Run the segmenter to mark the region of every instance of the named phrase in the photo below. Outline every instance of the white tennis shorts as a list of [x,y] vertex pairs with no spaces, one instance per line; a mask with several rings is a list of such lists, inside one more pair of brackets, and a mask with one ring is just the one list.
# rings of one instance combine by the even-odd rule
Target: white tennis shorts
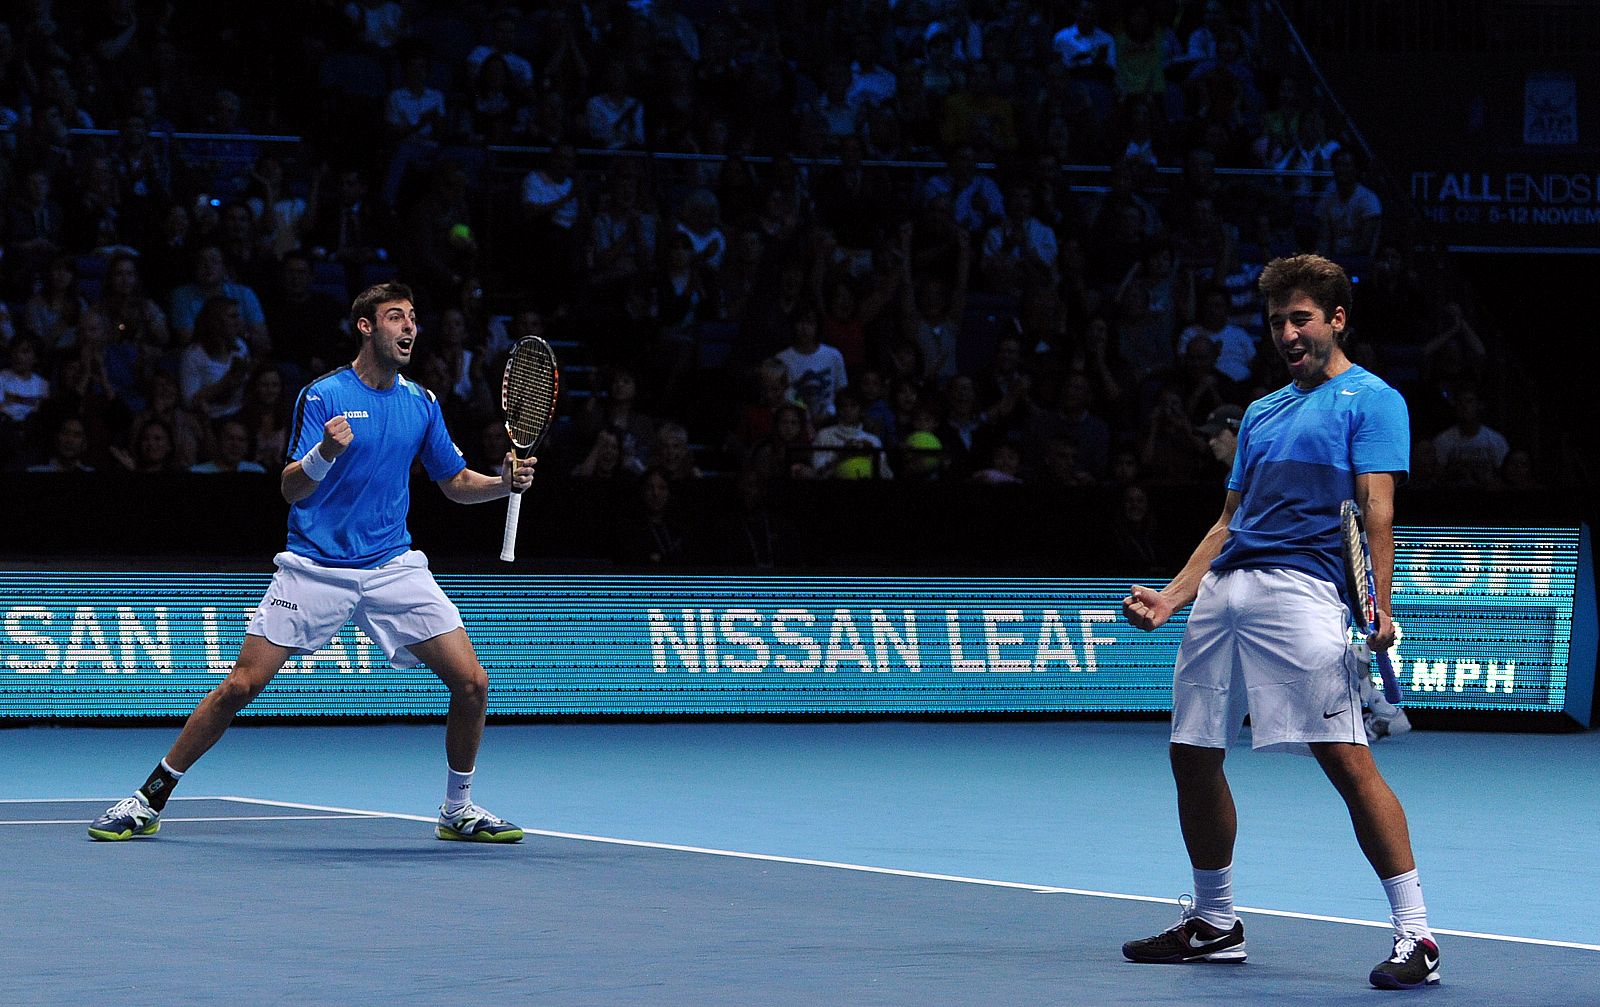
[[246,632],[300,653],[312,653],[327,644],[349,620],[354,622],[382,650],[395,668],[411,668],[423,663],[407,649],[410,644],[421,642],[464,626],[459,610],[444,594],[431,575],[425,554],[412,549],[374,569],[329,568],[285,550],[274,557],[277,571]]
[[1174,671],[1172,742],[1202,747],[1225,748],[1238,737],[1246,712],[1250,718],[1253,749],[1309,753],[1309,742],[1342,742],[1367,745],[1359,695],[1360,668],[1348,649],[1349,615],[1333,584],[1293,569],[1237,569],[1205,574],[1188,621]]

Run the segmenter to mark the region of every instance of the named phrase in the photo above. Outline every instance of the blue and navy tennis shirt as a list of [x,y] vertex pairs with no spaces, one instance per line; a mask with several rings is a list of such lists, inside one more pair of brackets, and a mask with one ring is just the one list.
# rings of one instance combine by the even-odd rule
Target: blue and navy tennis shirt
[[419,456],[430,480],[449,479],[466,467],[461,451],[452,442],[434,394],[400,375],[389,389],[379,391],[365,384],[348,365],[313,381],[301,391],[294,410],[287,462],[297,460],[322,440],[325,422],[341,412],[349,422],[354,437],[315,492],[289,509],[287,550],[324,566],[372,569],[407,551],[412,546],[407,522],[412,461]]
[[1243,417],[1228,488],[1242,494],[1229,526],[1230,535],[1212,566],[1213,570],[1268,567],[1297,569],[1343,587],[1340,527],[1340,503],[1355,496],[1356,475],[1392,471],[1402,478],[1409,470],[1409,418],[1403,397],[1374,374],[1354,364],[1348,370],[1306,392],[1291,384],[1251,404]]

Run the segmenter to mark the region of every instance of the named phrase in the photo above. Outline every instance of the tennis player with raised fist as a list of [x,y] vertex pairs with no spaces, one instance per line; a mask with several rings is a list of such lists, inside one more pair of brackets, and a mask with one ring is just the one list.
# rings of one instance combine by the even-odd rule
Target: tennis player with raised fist
[[1144,630],[1156,629],[1193,601],[1175,666],[1170,757],[1177,788],[1179,819],[1193,871],[1194,891],[1176,925],[1161,934],[1123,944],[1124,957],[1140,963],[1241,962],[1246,958],[1243,927],[1234,909],[1231,872],[1237,822],[1235,807],[1222,763],[1248,712],[1254,749],[1311,753],[1347,804],[1360,847],[1378,874],[1389,900],[1394,928],[1392,954],[1368,973],[1371,984],[1384,989],[1413,989],[1439,982],[1439,950],[1430,931],[1403,809],[1372,760],[1362,719],[1360,677],[1370,672],[1350,656],[1340,515],[1342,501],[1354,499],[1366,513],[1376,585],[1377,630],[1367,641],[1375,651],[1392,646],[1396,634],[1389,613],[1393,555],[1393,496],[1409,465],[1409,419],[1400,393],[1344,355],[1352,286],[1342,267],[1317,255],[1302,255],[1271,261],[1258,279],[1274,348],[1287,367],[1291,383],[1251,404],[1244,414],[1222,513],[1181,571],[1159,592],[1136,584],[1122,604],[1128,622]]
[[487,502],[525,491],[533,483],[535,458],[516,460],[508,450],[498,476],[470,471],[448,433],[435,394],[399,374],[411,359],[418,333],[411,289],[393,282],[369,287],[353,301],[351,320],[361,342],[355,361],[311,382],[298,394],[280,490],[290,506],[286,549],[275,557],[277,571],[252,620],[232,670],[195,708],[173,746],[140,788],[105,812],[88,830],[92,839],[112,841],[154,835],[171,790],[292,656],[320,650],[352,619],[398,669],[426,664],[450,691],[446,730],[447,786],[436,829],[439,839],[502,843],[520,842],[523,831],[471,801],[472,776],[485,721],[487,676],[465,631],[459,611],[436,584],[423,553],[413,549],[407,523],[411,464],[416,458],[449,499],[466,504]]

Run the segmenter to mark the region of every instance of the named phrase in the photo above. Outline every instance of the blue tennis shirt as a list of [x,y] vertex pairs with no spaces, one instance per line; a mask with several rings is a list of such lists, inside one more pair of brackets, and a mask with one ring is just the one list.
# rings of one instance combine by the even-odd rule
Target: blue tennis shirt
[[1409,469],[1409,419],[1403,396],[1372,373],[1354,364],[1347,371],[1305,392],[1292,383],[1251,404],[1243,416],[1228,489],[1241,492],[1241,501],[1230,522],[1228,539],[1212,565],[1213,570],[1269,567],[1298,569],[1343,588],[1340,529],[1340,502],[1354,498],[1357,474],[1396,472],[1402,479]]
[[326,420],[343,413],[351,427],[353,438],[314,493],[289,508],[287,550],[324,566],[372,569],[410,549],[412,540],[407,527],[411,464],[419,456],[430,480],[449,479],[466,467],[462,454],[449,437],[439,405],[431,392],[400,375],[389,389],[381,391],[366,385],[349,365],[313,381],[300,392],[293,417],[287,462],[298,460],[322,439]]

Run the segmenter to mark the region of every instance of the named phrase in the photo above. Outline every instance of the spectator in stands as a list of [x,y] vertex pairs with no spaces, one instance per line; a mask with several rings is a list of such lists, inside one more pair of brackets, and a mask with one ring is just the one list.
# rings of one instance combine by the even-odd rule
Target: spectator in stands
[[1140,446],[1139,463],[1150,483],[1161,485],[1192,484],[1203,480],[1213,461],[1209,446],[1198,434],[1191,422],[1182,397],[1176,389],[1168,388],[1160,392],[1154,409],[1146,421]]
[[[187,469],[197,462],[203,445],[209,449],[208,434],[193,414],[182,406],[177,378],[168,371],[157,369],[150,377],[148,408],[135,415],[129,427],[134,430],[140,429],[147,420],[160,419],[173,435],[175,464],[180,469]],[[274,465],[282,464],[282,455],[272,460]]]
[[262,366],[255,371],[248,384],[244,405],[238,417],[255,447],[253,459],[267,471],[278,471],[287,456],[289,428],[293,404],[292,396],[285,394],[285,384],[281,373],[276,367]]
[[218,421],[215,425],[215,453],[213,459],[193,466],[190,471],[205,474],[244,472],[263,473],[267,470],[259,463],[251,459],[251,442],[248,428],[242,420],[229,418]]
[[144,292],[140,279],[138,259],[131,254],[120,253],[111,257],[96,310],[115,327],[119,339],[156,349],[164,349],[171,344],[171,336],[165,313]]
[[490,145],[505,145],[518,141],[525,110],[520,98],[521,89],[516,87],[504,57],[495,53],[479,64],[473,77],[471,89],[462,112],[464,138],[475,144]]
[[216,240],[223,253],[228,275],[254,290],[264,290],[274,277],[277,264],[270,231],[261,227],[249,205],[241,200],[233,200],[221,207],[219,213],[219,227]]
[[1224,404],[1211,411],[1206,420],[1197,430],[1205,437],[1212,454],[1221,467],[1219,478],[1226,479],[1232,470],[1238,444],[1237,436],[1244,412],[1241,407],[1231,404]]
[[925,202],[930,202],[942,196],[949,196],[956,222],[969,233],[983,233],[991,224],[1005,218],[1005,205],[1000,189],[990,177],[977,173],[977,153],[971,145],[965,145],[957,148],[950,154],[946,172],[931,177],[924,186],[922,194]]
[[1178,55],[1179,43],[1171,27],[1157,24],[1149,3],[1140,0],[1124,6],[1122,25],[1112,38],[1117,56],[1114,80],[1119,94],[1124,97],[1135,95],[1152,97],[1162,109],[1167,85],[1166,67]]
[[585,456],[573,469],[571,475],[576,478],[618,478],[624,474],[623,456],[618,435],[610,429],[601,429],[596,434]]
[[563,143],[554,148],[542,165],[529,172],[523,180],[521,206],[528,232],[526,239],[536,297],[547,310],[567,297],[575,275],[576,231],[581,212],[580,188],[574,173],[576,154],[571,144]]
[[521,23],[515,10],[507,8],[498,13],[492,20],[490,39],[474,48],[466,57],[467,69],[473,78],[481,80],[484,67],[493,61],[498,61],[507,73],[517,92],[524,95],[531,93],[535,85],[533,65],[516,51]]
[[987,419],[979,410],[976,385],[973,377],[959,373],[944,386],[943,402],[944,408],[940,424],[934,432],[943,446],[949,459],[949,478],[964,479],[989,455],[994,433]]
[[66,216],[60,204],[53,198],[51,173],[43,168],[35,168],[24,175],[16,194],[8,206],[4,236],[10,256],[18,260],[16,268],[24,270],[40,268],[65,247]]
[[1181,357],[1194,339],[1207,339],[1216,345],[1218,352],[1215,367],[1234,382],[1245,382],[1250,376],[1257,356],[1257,341],[1245,329],[1228,321],[1230,302],[1227,290],[1214,284],[1202,290],[1196,321],[1184,329],[1178,338],[1177,351]]
[[722,230],[719,205],[714,194],[704,188],[691,191],[684,199],[679,208],[675,229],[690,239],[696,265],[711,275],[722,266],[727,246],[727,240]]
[[23,308],[23,329],[39,340],[48,354],[70,348],[76,344],[79,321],[89,307],[78,291],[78,274],[76,264],[70,257],[59,256],[50,261],[34,291]]
[[83,419],[73,415],[67,415],[58,421],[53,437],[53,447],[49,456],[44,462],[29,466],[27,472],[93,472],[94,468],[83,461],[89,445],[88,435]]
[[990,452],[988,466],[972,474],[970,478],[971,482],[991,485],[1020,484],[1024,481],[1021,476],[1023,458],[1021,450],[1012,440],[1002,440],[995,443]]
[[1459,390],[1453,398],[1456,422],[1433,437],[1433,446],[1438,458],[1441,485],[1483,489],[1496,488],[1499,472],[1511,448],[1502,433],[1482,423],[1482,403],[1476,388],[1466,387]]
[[704,473],[696,465],[688,432],[682,425],[670,421],[662,423],[657,429],[651,456],[652,468],[658,469],[672,482],[677,483],[702,478]]
[[1006,212],[1001,221],[987,231],[982,244],[982,271],[989,290],[1020,297],[1024,288],[1042,285],[1054,286],[1058,280],[1057,269],[1058,248],[1055,233],[1034,215],[1033,189],[1024,182],[1011,185],[1006,194]]
[[148,119],[136,112],[125,116],[121,124],[117,143],[111,155],[111,165],[119,186],[120,204],[127,219],[124,230],[134,242],[141,245],[151,237],[158,222],[160,209],[171,202],[171,167],[163,148],[151,137]]
[[818,430],[812,441],[811,467],[819,478],[857,479],[862,478],[892,478],[893,474],[888,464],[882,440],[864,428],[864,404],[858,391],[850,386],[839,390],[835,398],[836,411],[835,422]]
[[223,251],[217,244],[208,244],[196,249],[193,260],[193,280],[173,291],[170,320],[179,345],[188,345],[197,334],[198,316],[205,304],[215,298],[224,298],[233,302],[237,308],[244,328],[243,334],[250,347],[257,353],[268,353],[271,347],[264,314],[254,289],[228,278]]
[[1317,247],[1334,258],[1370,257],[1376,250],[1382,219],[1382,203],[1373,191],[1360,183],[1354,154],[1342,149],[1333,156],[1334,188],[1319,200],[1316,209],[1318,228]]
[[1015,108],[1012,101],[1000,93],[993,66],[988,61],[977,61],[970,66],[965,87],[956,90],[944,100],[941,115],[940,136],[943,143],[951,147],[970,145],[1007,154],[1017,149],[1018,143]]
[[406,173],[413,167],[426,167],[432,163],[449,122],[445,93],[429,85],[431,66],[430,59],[424,52],[414,51],[403,59],[401,84],[389,92],[384,106],[384,120],[387,136],[393,146],[382,194],[385,203],[391,207],[396,205]]
[[590,396],[576,420],[578,443],[591,443],[601,429],[609,429],[618,436],[624,468],[635,473],[643,472],[655,439],[655,422],[637,409],[638,389],[636,376],[629,370],[619,368],[611,373],[604,394]]
[[1098,26],[1096,5],[1090,0],[1080,0],[1075,7],[1075,16],[1071,23],[1056,33],[1052,44],[1067,69],[1084,80],[1109,81],[1117,65],[1117,51],[1114,37]]
[[638,509],[617,529],[618,561],[628,565],[649,567],[678,566],[686,563],[691,559],[688,538],[677,519],[673,506],[673,492],[670,480],[660,469],[650,468],[640,477]]
[[1528,451],[1520,448],[1513,448],[1508,451],[1502,464],[1498,488],[1513,492],[1542,492],[1546,487],[1538,479],[1532,456]]
[[915,342],[923,366],[919,378],[942,383],[955,375],[959,368],[957,352],[965,315],[972,241],[968,231],[958,229],[956,233],[958,252],[954,285],[947,294],[944,281],[930,274],[915,279],[911,273],[911,231],[902,230],[901,257],[902,274],[900,282],[902,335]]
[[275,333],[273,359],[296,368],[292,383],[297,386],[330,369],[332,362],[354,358],[355,347],[343,328],[349,309],[324,290],[313,289],[314,268],[310,255],[293,250],[283,257],[278,273],[278,281],[266,301],[264,314],[271,331]]
[[1141,575],[1155,575],[1170,571],[1170,565],[1166,563],[1159,546],[1156,526],[1147,490],[1136,484],[1127,484],[1120,488],[1118,508],[1112,524],[1112,555],[1118,569]]
[[769,480],[797,480],[814,478],[816,473],[812,467],[811,428],[807,411],[802,405],[786,404],[777,410],[770,435],[751,452],[750,465]]
[[213,420],[233,416],[242,409],[244,385],[250,371],[250,353],[244,338],[245,324],[238,301],[224,296],[213,296],[206,300],[195,321],[194,341],[183,351],[180,362],[180,387],[185,404],[199,414]]
[[135,425],[131,451],[117,446],[112,446],[109,451],[114,461],[125,470],[138,473],[167,473],[181,471],[176,461],[175,436],[170,426],[162,419],[151,417]]
[[5,432],[0,449],[14,449],[21,443],[23,428],[45,400],[50,396],[50,382],[37,371],[40,344],[35,337],[23,336],[13,341],[9,349],[9,359],[6,368],[0,371],[0,414],[5,417]]
[[[302,223],[307,236],[306,241],[313,258],[326,258],[344,264],[353,271],[369,263],[387,260],[391,226],[388,211],[377,202],[368,198],[368,185],[362,170],[356,166],[338,170],[337,184],[324,193],[308,210],[309,218]],[[360,286],[358,281],[349,286]]]
[[620,162],[610,170],[607,187],[589,228],[589,285],[599,291],[620,292],[628,280],[650,270],[655,261],[659,218],[647,201],[641,198],[641,181],[639,173]]
[[405,36],[406,22],[403,6],[394,0],[349,0],[344,6],[344,13],[358,40],[364,45],[379,51],[387,51],[395,47]]
[[849,383],[846,368],[841,352],[837,348],[821,343],[819,333],[819,314],[815,304],[807,300],[798,305],[794,320],[790,345],[776,356],[787,368],[791,393],[806,405],[812,425],[821,426],[832,421],[835,411],[835,394]]
[[603,90],[589,98],[585,106],[585,122],[589,136],[595,146],[612,150],[641,148],[645,141],[644,102],[629,93],[629,84],[626,65],[619,60],[612,60],[604,67]]

